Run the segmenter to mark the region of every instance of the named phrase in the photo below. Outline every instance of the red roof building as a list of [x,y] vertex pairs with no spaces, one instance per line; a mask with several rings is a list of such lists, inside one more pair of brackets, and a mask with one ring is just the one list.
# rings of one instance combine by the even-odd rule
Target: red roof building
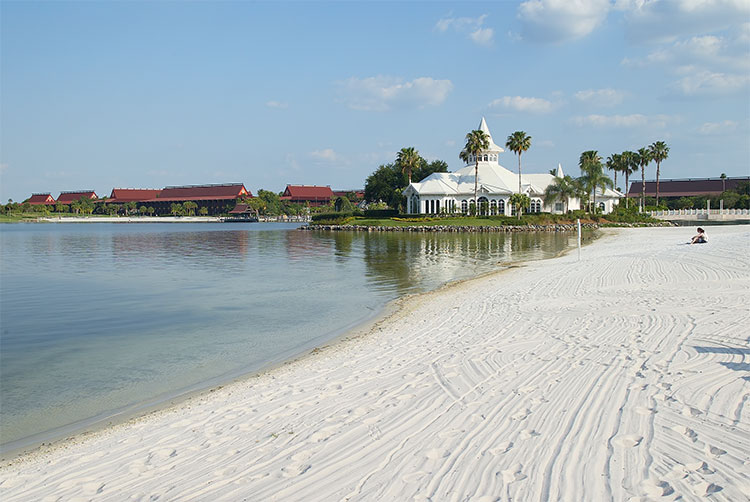
[[31,205],[54,205],[56,201],[51,195],[50,193],[35,193],[27,200],[25,202]]
[[224,200],[229,201],[244,197],[252,197],[252,194],[245,188],[243,184],[225,184],[174,186],[166,187],[160,191],[156,199],[159,201],[176,201]]
[[114,188],[106,202],[113,203],[140,202],[156,198],[162,190],[157,189],[141,189],[119,188]]
[[90,199],[96,199],[98,198],[96,194],[93,190],[88,191],[79,191],[61,192],[61,193],[57,200],[58,203],[69,204],[78,200],[82,197]]
[[252,198],[252,193],[246,189],[242,183],[235,184],[222,184],[175,186],[166,187],[160,191],[156,197],[141,202],[153,206],[158,214],[169,214],[173,204],[184,203],[190,201],[196,203],[199,210],[205,207],[211,215],[230,211],[235,205],[236,200],[242,198]]
[[[750,182],[750,177],[735,177],[722,179],[721,178],[671,179],[659,180],[659,193],[660,197],[679,197],[702,196],[718,195],[727,190],[736,190],[737,186],[742,182]],[[640,197],[642,188],[642,181],[633,181],[629,187],[628,196],[630,198]],[[656,180],[646,182],[645,196],[649,197],[656,197]]]
[[332,194],[336,197],[347,197],[349,193],[354,193],[358,201],[364,199],[364,190],[360,189],[355,189],[353,190],[334,190]]
[[293,203],[304,204],[311,206],[319,206],[328,204],[335,195],[329,186],[322,187],[318,186],[288,185],[280,198]]

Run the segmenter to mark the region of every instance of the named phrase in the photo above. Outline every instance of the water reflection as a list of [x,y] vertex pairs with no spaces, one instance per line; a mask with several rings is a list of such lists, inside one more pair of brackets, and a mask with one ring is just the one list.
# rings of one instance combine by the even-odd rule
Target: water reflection
[[243,225],[197,224],[53,225],[0,225],[0,320],[0,377],[4,386],[0,398],[0,421],[3,425],[3,443],[81,420],[127,405],[178,392],[214,379],[251,371],[268,362],[321,342],[371,315],[389,301],[401,295],[433,289],[446,282],[501,268],[503,262],[548,257],[575,241],[571,234],[350,233],[296,230],[296,225],[254,224]]
[[111,249],[112,257],[118,262],[128,263],[141,260],[145,257],[156,262],[164,262],[176,259],[187,263],[192,262],[203,264],[212,259],[233,260],[242,260],[246,258],[251,241],[257,240],[256,235],[266,235],[266,233],[240,231],[219,231],[211,232],[209,236],[202,232],[171,232],[159,234],[145,233],[121,234],[112,234],[111,239]]
[[469,277],[500,268],[508,261],[533,260],[553,256],[570,243],[572,235],[557,233],[524,233],[418,233],[368,233],[361,236],[364,241],[363,258],[367,268],[367,274],[377,288],[385,290],[394,289],[401,294],[428,290],[450,281]]

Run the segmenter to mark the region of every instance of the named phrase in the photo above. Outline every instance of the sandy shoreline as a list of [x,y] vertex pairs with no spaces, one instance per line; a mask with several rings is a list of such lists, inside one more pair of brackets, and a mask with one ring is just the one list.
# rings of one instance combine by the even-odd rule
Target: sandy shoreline
[[642,498],[741,500],[750,492],[750,415],[744,405],[750,398],[748,326],[750,322],[750,227],[709,227],[709,245],[682,246],[690,233],[686,228],[624,229],[585,248],[580,264],[575,253],[476,279],[411,299],[396,314],[376,322],[368,336],[352,336],[274,370],[193,398],[175,407],[12,462],[0,468],[0,496],[5,500],[147,500],[158,495],[163,500],[633,500]]
[[182,216],[178,217],[172,216],[103,216],[89,217],[85,216],[55,217],[40,217],[38,222],[49,223],[214,223],[223,221],[220,217],[206,216]]

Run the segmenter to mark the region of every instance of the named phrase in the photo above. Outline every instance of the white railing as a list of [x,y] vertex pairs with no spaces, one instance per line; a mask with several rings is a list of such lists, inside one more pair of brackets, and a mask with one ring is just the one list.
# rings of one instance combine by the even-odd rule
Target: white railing
[[750,210],[746,209],[704,209],[690,209],[668,210],[649,211],[648,214],[654,217],[677,216],[687,216],[726,215],[750,215]]

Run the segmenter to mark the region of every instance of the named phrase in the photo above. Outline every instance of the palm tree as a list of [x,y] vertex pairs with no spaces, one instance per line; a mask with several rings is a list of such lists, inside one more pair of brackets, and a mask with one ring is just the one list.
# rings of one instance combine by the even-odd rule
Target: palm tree
[[664,141],[658,141],[649,146],[649,152],[652,159],[657,163],[656,176],[656,205],[659,206],[659,189],[660,167],[660,162],[668,158],[669,148]]
[[515,193],[510,196],[509,200],[513,207],[516,211],[519,221],[524,208],[529,208],[531,200],[529,196],[525,194],[519,193]]
[[183,203],[183,207],[187,215],[194,215],[195,213],[195,209],[199,206],[193,201],[185,201],[187,202]]
[[722,181],[722,192],[726,192],[725,181],[727,177],[727,176],[725,173],[721,173],[720,178]]
[[473,130],[466,135],[466,143],[464,148],[460,153],[459,158],[468,164],[473,158],[475,162],[475,176],[474,199],[474,207],[477,208],[478,171],[479,154],[489,148],[489,136],[481,130]]
[[625,186],[626,204],[626,208],[630,207],[629,206],[629,200],[628,196],[629,192],[629,176],[638,170],[638,164],[637,153],[630,151],[625,151],[621,154],[622,166],[622,172],[624,172],[626,180]]
[[614,182],[615,188],[617,185],[617,175],[618,171],[621,171],[622,159],[620,154],[613,154],[608,157],[606,161],[606,165],[607,169],[614,172]]
[[588,193],[592,194],[593,210],[592,212],[596,212],[596,189],[599,188],[603,191],[608,187],[613,187],[612,180],[604,173],[601,158],[596,151],[587,151],[582,153],[579,160],[579,164],[582,174],[582,181]]
[[524,131],[517,131],[508,136],[506,143],[506,147],[518,155],[518,164],[519,186],[518,193],[521,193],[521,154],[529,149],[531,145],[531,137],[527,135]]
[[641,210],[645,210],[645,169],[652,159],[649,149],[645,148],[640,148],[637,153],[638,163],[641,169],[642,179],[641,201],[640,204]]
[[568,211],[568,202],[570,198],[575,197],[578,193],[578,187],[577,187],[574,179],[569,175],[565,175],[563,178],[555,177],[552,183],[545,189],[544,198],[546,204],[560,200],[564,203],[565,213]]
[[396,162],[407,175],[409,185],[411,182],[412,171],[418,167],[421,158],[416,150],[412,146],[407,148],[403,148],[398,152]]

